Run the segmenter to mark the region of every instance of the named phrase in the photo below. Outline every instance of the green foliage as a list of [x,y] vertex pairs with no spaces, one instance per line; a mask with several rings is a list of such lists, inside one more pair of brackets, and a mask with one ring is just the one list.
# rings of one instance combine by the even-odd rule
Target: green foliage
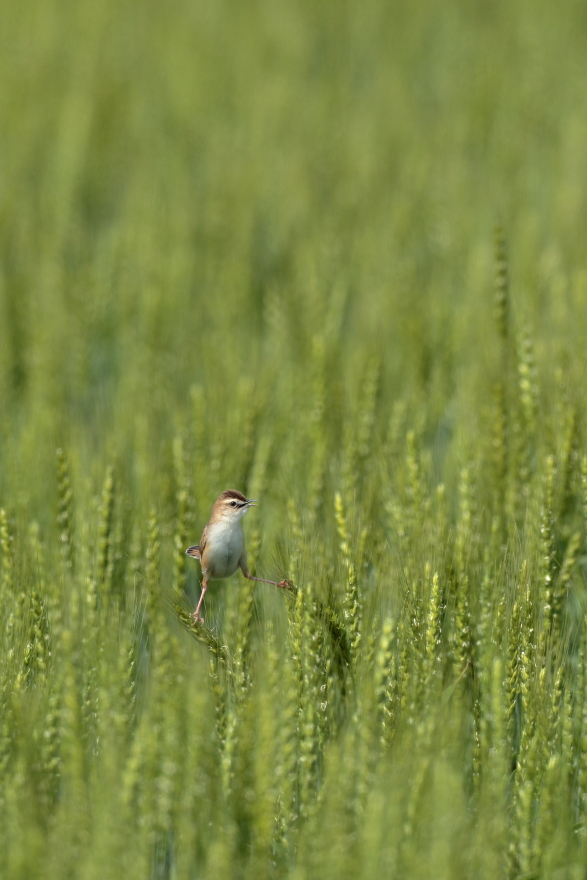
[[[130,0],[4,0],[0,70],[0,412],[0,877],[41,878],[352,880],[359,878],[583,878],[587,849],[587,465],[585,342],[587,336],[585,10],[580,2],[393,2],[182,0],[160,4]],[[251,571],[293,582],[282,590],[236,577],[207,591],[203,626],[190,617],[199,593],[199,567],[183,553],[199,536],[215,497],[230,487],[261,501],[244,521]]]

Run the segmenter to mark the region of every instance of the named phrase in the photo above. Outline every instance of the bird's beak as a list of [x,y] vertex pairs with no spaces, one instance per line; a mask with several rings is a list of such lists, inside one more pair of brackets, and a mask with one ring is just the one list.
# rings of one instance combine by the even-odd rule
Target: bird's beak
[[247,506],[258,506],[258,501],[254,500],[247,500]]

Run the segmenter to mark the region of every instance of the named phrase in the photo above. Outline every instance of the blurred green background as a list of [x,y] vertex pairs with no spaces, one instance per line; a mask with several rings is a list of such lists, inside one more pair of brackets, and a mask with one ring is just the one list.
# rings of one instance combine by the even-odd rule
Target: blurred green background
[[[371,356],[378,358],[384,383],[381,422],[394,399],[422,400],[431,429],[444,418],[472,433],[496,358],[490,332],[494,224],[501,221],[507,233],[516,310],[535,335],[539,363],[548,394],[556,361],[579,384],[582,374],[586,281],[584,260],[586,103],[585,12],[581,3],[448,4],[338,3],[69,3],[3,3],[0,111],[3,133],[0,208],[2,266],[0,391],[3,411],[1,491],[45,515],[56,444],[69,446],[84,477],[100,474],[112,454],[123,456],[140,491],[154,500],[161,480],[161,448],[191,417],[189,389],[199,385],[204,397],[203,434],[220,461],[212,492],[244,475],[224,470],[221,453],[241,395],[260,395],[262,422],[280,424],[277,465],[303,449],[287,440],[310,407],[308,372],[315,338],[323,339],[334,386],[329,389],[329,418],[338,429],[352,414],[353,384]],[[270,493],[283,499],[296,490],[288,467]]]
[[[587,6],[577,0],[402,2],[131,0],[4,0],[0,16],[0,501],[2,525],[0,816],[3,877],[105,877],[462,877],[582,877],[587,789],[586,678],[582,645],[587,469],[583,462],[587,320],[587,52]],[[296,602],[241,580],[211,590],[206,612],[212,661],[165,610],[164,596],[196,598],[199,567],[185,564],[182,549],[197,541],[216,495],[232,487],[262,501],[244,525],[259,575],[291,577],[300,589]],[[342,678],[318,608],[330,608],[352,647]],[[216,637],[229,658],[218,662]]]

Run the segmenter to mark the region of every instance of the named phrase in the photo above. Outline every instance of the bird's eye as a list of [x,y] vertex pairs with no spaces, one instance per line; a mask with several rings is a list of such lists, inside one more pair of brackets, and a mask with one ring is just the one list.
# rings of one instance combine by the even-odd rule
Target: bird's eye
[[230,503],[232,507],[236,507],[236,501],[234,500],[233,499]]

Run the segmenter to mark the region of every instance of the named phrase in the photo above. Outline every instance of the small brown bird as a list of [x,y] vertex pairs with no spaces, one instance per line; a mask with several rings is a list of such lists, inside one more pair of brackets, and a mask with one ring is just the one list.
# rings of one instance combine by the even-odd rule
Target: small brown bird
[[210,580],[222,579],[232,576],[239,567],[246,578],[272,584],[279,587],[289,587],[289,581],[276,582],[252,576],[248,569],[242,522],[242,518],[249,508],[257,505],[257,501],[249,499],[236,490],[227,490],[220,495],[212,507],[210,518],[202,533],[200,544],[187,548],[186,554],[200,560],[202,572],[202,590],[197,606],[193,615],[195,623],[204,621],[199,614],[200,608]]

